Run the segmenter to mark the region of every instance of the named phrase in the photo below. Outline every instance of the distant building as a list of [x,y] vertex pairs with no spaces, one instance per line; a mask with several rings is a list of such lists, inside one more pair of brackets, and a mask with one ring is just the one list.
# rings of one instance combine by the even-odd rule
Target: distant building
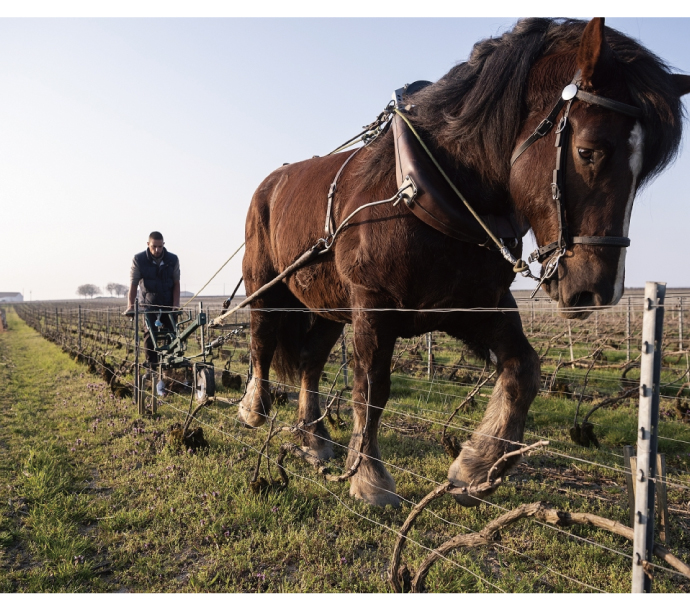
[[0,292],[0,302],[23,302],[23,295],[18,292]]

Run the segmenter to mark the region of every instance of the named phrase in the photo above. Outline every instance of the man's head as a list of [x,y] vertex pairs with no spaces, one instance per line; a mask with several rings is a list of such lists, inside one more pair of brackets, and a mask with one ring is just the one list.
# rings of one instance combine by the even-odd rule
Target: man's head
[[165,242],[161,233],[156,231],[150,233],[147,244],[148,248],[150,252],[154,258],[159,258],[163,255]]

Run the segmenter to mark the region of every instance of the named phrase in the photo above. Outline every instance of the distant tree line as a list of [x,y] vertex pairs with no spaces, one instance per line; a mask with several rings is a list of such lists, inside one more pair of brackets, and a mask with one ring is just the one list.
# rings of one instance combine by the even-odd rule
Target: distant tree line
[[116,296],[118,297],[126,295],[129,289],[127,286],[120,284],[111,282],[107,284],[106,289],[112,296]]
[[[76,293],[80,296],[93,298],[94,296],[102,294],[101,288],[93,284],[83,284],[78,287]],[[112,296],[118,297],[126,295],[129,289],[127,286],[112,282],[107,284],[105,288],[110,294]]]

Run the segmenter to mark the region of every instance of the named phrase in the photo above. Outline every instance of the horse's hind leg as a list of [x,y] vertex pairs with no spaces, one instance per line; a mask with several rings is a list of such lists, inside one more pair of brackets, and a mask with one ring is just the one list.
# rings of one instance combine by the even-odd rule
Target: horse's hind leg
[[[251,342],[250,351],[252,366],[252,379],[248,382],[245,394],[239,403],[238,416],[239,420],[249,427],[255,428],[264,424],[268,419],[272,403],[272,397],[270,392],[269,371],[279,344],[279,339],[286,340],[286,335],[291,333],[289,327],[301,325],[299,321],[290,323],[285,323],[291,321],[288,312],[276,310],[294,307],[296,302],[284,284],[277,284],[251,304],[250,327]],[[265,276],[263,281],[259,282],[254,279],[246,279],[248,293],[250,294],[269,279]]]
[[282,317],[282,312],[261,312],[262,306],[252,306],[250,326],[251,341],[250,352],[252,364],[252,379],[247,383],[246,392],[239,404],[238,411],[238,419],[248,427],[256,428],[262,425],[267,421],[271,408],[272,400],[268,383],[270,366],[277,346],[277,335]]
[[307,451],[323,460],[332,457],[333,451],[329,433],[322,420],[315,422],[322,415],[319,403],[319,383],[323,369],[332,348],[342,332],[343,325],[317,316],[308,331],[300,353],[299,371],[301,380],[299,400],[299,420],[306,425],[300,432],[302,444]]
[[354,424],[346,465],[348,469],[352,468],[360,456],[359,451],[361,446],[361,460],[357,471],[350,479],[350,495],[376,506],[399,506],[400,501],[395,492],[395,481],[382,463],[377,434],[381,416],[390,393],[390,365],[396,338],[382,315],[358,313],[353,320],[354,336],[354,356],[355,364],[353,393],[354,405]]
[[[461,453],[449,469],[448,478],[458,486],[476,485],[486,481],[488,472],[497,460],[506,453],[518,449],[522,439],[528,410],[539,389],[540,381],[540,359],[525,337],[515,302],[511,295],[507,295],[500,303],[500,307],[514,307],[516,312],[494,313],[484,322],[480,320],[473,322],[476,328],[475,341],[485,343],[496,356],[498,378],[483,419],[469,440],[462,445]],[[481,501],[467,496],[456,496],[456,500],[465,506],[477,506]],[[512,457],[498,469],[500,477],[518,461],[518,457]]]

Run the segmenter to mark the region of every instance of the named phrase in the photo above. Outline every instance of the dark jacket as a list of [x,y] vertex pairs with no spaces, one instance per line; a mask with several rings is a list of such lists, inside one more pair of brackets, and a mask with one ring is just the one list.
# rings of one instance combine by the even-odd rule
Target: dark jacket
[[174,271],[179,261],[176,255],[169,252],[164,248],[162,263],[156,265],[153,261],[153,257],[148,249],[134,256],[133,263],[138,268],[142,278],[139,284],[139,303],[143,306],[164,306],[171,307],[173,303]]

